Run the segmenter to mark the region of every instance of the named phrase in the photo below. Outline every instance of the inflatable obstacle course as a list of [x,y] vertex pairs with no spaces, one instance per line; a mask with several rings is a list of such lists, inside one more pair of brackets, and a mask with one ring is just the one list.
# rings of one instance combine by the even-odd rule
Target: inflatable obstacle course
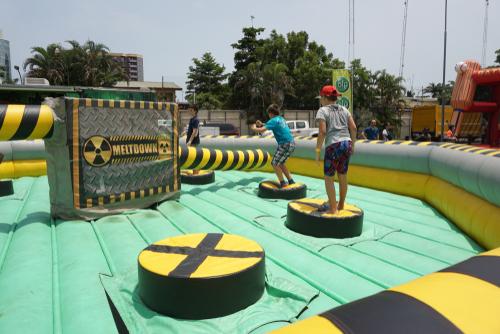
[[142,251],[138,257],[139,271],[139,278],[138,287],[140,295],[145,304],[156,312],[176,318],[189,319],[202,319],[225,316],[240,310],[254,303],[262,296],[265,286],[265,260],[264,251],[260,245],[253,241],[236,235],[213,233],[206,234],[191,234],[164,239],[149,246]]
[[267,180],[260,183],[258,191],[258,196],[262,198],[275,199],[287,199],[287,200],[303,198],[307,196],[307,187],[304,183],[299,183],[289,184],[283,187],[282,188],[278,181],[271,181]]
[[215,174],[213,171],[209,170],[200,170],[199,169],[198,174],[194,174],[192,170],[181,170],[181,183],[188,184],[198,185],[202,185],[209,184],[215,182]]
[[287,211],[286,226],[295,232],[316,237],[329,238],[349,238],[358,236],[362,233],[363,225],[363,210],[353,205],[345,204],[344,209],[337,211],[335,215],[324,212],[329,209],[325,204],[325,200],[309,198],[303,198],[303,199],[292,201],[288,204]]

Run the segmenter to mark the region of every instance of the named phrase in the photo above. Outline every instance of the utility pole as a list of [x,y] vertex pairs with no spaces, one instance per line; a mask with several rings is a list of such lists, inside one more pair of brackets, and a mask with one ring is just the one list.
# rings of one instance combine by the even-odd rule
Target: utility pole
[[441,97],[442,101],[441,106],[441,141],[444,141],[444,127],[445,105],[445,99],[444,94],[445,90],[446,70],[446,66],[447,44],[447,4],[448,0],[445,0],[445,15],[444,36],[444,47],[443,68],[443,74],[441,92]]
[[483,47],[482,52],[481,65],[482,67],[486,67],[486,58],[487,48],[488,28],[488,18],[489,0],[486,0],[485,3],[484,25],[483,36]]
[[251,15],[250,17],[251,19],[251,23],[253,29],[254,27],[254,22],[255,16]]

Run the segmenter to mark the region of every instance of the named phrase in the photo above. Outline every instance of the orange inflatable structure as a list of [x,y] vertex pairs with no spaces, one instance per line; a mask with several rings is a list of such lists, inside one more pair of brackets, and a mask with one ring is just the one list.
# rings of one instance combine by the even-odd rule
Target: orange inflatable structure
[[[492,68],[482,69],[478,62],[470,60],[456,64],[457,77],[454,89],[452,95],[451,103],[456,113],[451,121],[456,125],[455,136],[467,136],[474,132],[480,131],[481,123],[481,117],[479,113],[486,113],[488,122],[487,132],[487,136],[489,144],[497,147],[499,138],[499,130],[498,126],[500,110],[500,68]],[[476,101],[475,97],[478,85],[485,86],[489,86],[492,92],[489,101]],[[473,130],[476,126],[476,131]]]

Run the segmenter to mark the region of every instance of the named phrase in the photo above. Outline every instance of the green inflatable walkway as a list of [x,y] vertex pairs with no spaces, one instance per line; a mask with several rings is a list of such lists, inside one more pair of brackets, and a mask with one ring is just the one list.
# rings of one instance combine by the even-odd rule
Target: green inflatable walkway
[[[297,319],[304,319],[342,304],[361,298],[441,269],[471,257],[482,251],[480,247],[432,208],[420,200],[353,186],[349,188],[348,201],[362,208],[365,213],[364,231],[360,237],[349,239],[318,239],[297,234],[284,227],[287,202],[280,200],[265,200],[255,196],[258,183],[272,175],[263,173],[217,172],[215,184],[204,186],[183,185],[181,200],[164,202],[157,209],[141,210],[104,218],[94,222],[51,220],[50,213],[47,177],[25,178],[14,181],[15,194],[0,200],[0,333],[234,333],[263,333],[284,326]],[[226,317],[199,321],[182,321],[158,315],[144,306],[137,295],[137,255],[150,243],[170,236],[201,232],[221,232],[237,234],[258,242],[266,251],[267,287],[262,299],[249,308]],[[325,198],[322,180],[297,176],[296,180],[308,184],[308,197]]]

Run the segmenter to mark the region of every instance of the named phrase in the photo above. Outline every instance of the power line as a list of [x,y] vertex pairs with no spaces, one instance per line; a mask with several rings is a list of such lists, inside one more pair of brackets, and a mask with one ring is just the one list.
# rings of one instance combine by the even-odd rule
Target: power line
[[406,38],[407,24],[408,10],[408,6],[409,0],[405,0],[404,3],[404,15],[402,33],[401,47],[400,54],[400,67],[399,76],[402,78],[404,74],[405,58]]
[[484,25],[483,36],[483,46],[482,53],[481,64],[484,68],[486,65],[486,56],[487,50],[488,20],[488,19],[489,0],[486,0],[485,3]]
[[348,40],[348,63],[352,62],[351,61],[351,35],[352,31],[351,22],[351,11],[352,13],[351,4],[351,0],[348,0]]

